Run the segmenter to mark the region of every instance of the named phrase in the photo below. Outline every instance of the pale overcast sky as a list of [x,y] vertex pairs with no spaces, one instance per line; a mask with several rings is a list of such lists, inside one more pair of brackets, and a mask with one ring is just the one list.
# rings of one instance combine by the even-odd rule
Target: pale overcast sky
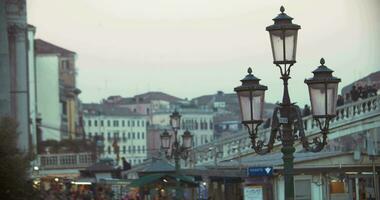
[[37,27],[37,37],[74,51],[78,54],[76,65],[78,69],[77,83],[82,92],[80,98],[85,102],[97,102],[110,95],[131,96],[149,91],[162,91],[183,98],[191,98],[206,94],[215,94],[219,89],[227,93],[233,92],[233,88],[240,85],[240,81],[246,74],[246,69],[251,66],[255,75],[262,79],[261,83],[269,86],[266,95],[267,101],[274,102],[282,99],[282,84],[278,70],[273,64],[268,33],[264,28],[273,23],[272,18],[278,15],[280,6],[284,4],[287,14],[294,18],[293,22],[302,26],[299,34],[296,65],[292,68],[290,84],[290,95],[293,101],[302,104],[309,103],[307,88],[303,81],[312,76],[311,71],[318,67],[321,56],[325,58],[327,66],[336,71],[334,75],[342,79],[342,86],[370,73],[380,70],[380,1],[374,0],[267,1],[217,0],[106,0],[28,0],[28,22]]

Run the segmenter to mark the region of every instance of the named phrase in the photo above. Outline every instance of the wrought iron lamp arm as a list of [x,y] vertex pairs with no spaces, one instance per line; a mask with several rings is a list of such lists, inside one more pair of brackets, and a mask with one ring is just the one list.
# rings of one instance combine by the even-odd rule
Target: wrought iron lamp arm
[[327,136],[329,128],[329,124],[330,118],[326,118],[323,124],[319,118],[313,119],[317,121],[317,122],[322,134],[322,141],[320,137],[317,137],[313,138],[312,142],[309,142],[305,134],[304,128],[303,125],[302,117],[300,108],[298,106],[294,106],[295,109],[297,113],[297,120],[296,122],[299,128],[299,133],[300,139],[304,149],[311,152],[319,152],[323,149],[326,144],[327,146]]
[[270,136],[268,143],[268,144],[265,145],[263,140],[255,140],[257,139],[258,127],[261,123],[257,124],[254,128],[253,126],[253,130],[250,130],[248,126],[247,126],[252,145],[252,147],[257,154],[262,155],[270,152],[272,149],[275,142],[276,136],[278,131],[279,125],[277,117],[277,114],[280,108],[276,107],[273,113],[272,120],[272,122]]

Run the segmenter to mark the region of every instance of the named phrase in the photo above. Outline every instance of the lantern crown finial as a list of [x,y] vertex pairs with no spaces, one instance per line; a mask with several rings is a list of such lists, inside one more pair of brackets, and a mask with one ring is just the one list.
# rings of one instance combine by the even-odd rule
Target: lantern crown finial
[[320,59],[320,63],[323,67],[325,63],[325,59],[323,58]]
[[281,6],[280,9],[281,13],[284,13],[285,9],[284,6]]
[[247,71],[250,76],[252,73],[252,68],[250,66]]

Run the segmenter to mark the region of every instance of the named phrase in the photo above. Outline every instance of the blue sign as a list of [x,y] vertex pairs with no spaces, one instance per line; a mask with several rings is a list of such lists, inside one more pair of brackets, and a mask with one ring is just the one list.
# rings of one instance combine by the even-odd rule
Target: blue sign
[[249,167],[247,170],[248,177],[249,176],[272,176],[273,174],[273,167]]

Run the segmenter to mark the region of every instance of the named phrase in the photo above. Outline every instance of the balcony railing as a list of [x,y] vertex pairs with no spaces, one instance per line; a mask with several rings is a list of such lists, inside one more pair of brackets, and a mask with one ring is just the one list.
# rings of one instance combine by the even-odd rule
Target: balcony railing
[[94,155],[91,153],[68,153],[66,154],[52,154],[38,155],[38,162],[41,169],[70,169],[85,168],[89,166],[94,163]]

